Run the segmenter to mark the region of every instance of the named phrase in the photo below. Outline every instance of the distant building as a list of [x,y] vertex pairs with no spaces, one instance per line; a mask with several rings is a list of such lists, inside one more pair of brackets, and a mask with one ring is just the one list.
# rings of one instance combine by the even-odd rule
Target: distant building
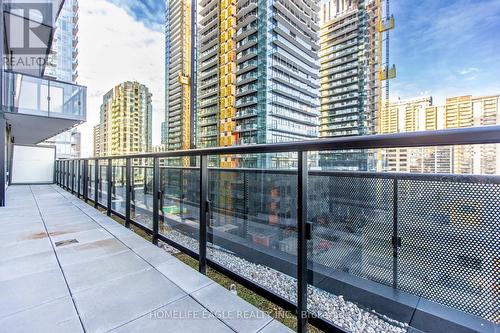
[[162,142],[167,150],[172,150],[189,149],[194,148],[195,142],[194,113],[192,112],[195,108],[191,106],[192,98],[192,85],[196,83],[193,78],[192,69],[192,42],[193,36],[191,20],[192,0],[177,0],[175,1],[166,1],[166,14],[165,37],[166,46],[165,53],[166,69],[165,82],[165,121],[162,125]]
[[152,111],[151,94],[146,86],[137,82],[132,82],[128,81],[118,85],[109,91],[103,98],[103,103],[100,110],[100,120],[99,127],[94,129],[94,150],[100,156],[108,156],[146,152],[150,152],[152,147]]
[[75,127],[58,135],[49,139],[45,140],[41,145],[52,145],[56,147],[56,154],[57,158],[65,159],[72,158],[77,158],[81,156],[81,134]]
[[[78,76],[78,8],[79,10],[78,0],[66,0],[62,8],[56,23],[55,34],[48,62],[49,63],[45,71],[46,76],[55,78],[57,80],[76,84]],[[41,144],[46,145],[56,145],[56,156],[59,158],[76,158],[81,156],[81,135],[76,129],[72,129],[48,139]]]
[[[316,138],[319,110],[319,58],[318,21],[319,1],[298,0],[289,6],[283,1],[203,0],[200,4],[199,18],[198,73],[198,140],[199,148],[302,140]],[[243,162],[231,156],[221,156],[220,165],[224,167],[245,166],[290,166],[293,154],[283,155],[278,158],[269,157],[265,159],[248,155]]]
[[[377,122],[379,103],[379,89],[378,70],[381,64],[380,55],[378,51],[381,42],[378,27],[378,9],[375,1],[351,0],[331,0],[322,4],[320,11],[321,24],[320,37],[320,53],[321,70],[320,75],[321,111],[319,132],[321,138],[373,134],[377,133]],[[341,151],[333,153],[320,154],[320,166],[348,170],[367,170],[368,158],[366,152],[354,151]]]
[[[426,97],[404,100],[391,101],[388,106],[384,107],[380,116],[380,132],[384,134],[458,128],[500,124],[500,95],[475,97],[469,95],[447,98],[444,105],[433,105],[432,97]],[[427,173],[494,174],[500,172],[500,164],[495,157],[498,149],[497,145],[479,145],[469,146],[412,148],[400,149],[384,149],[383,163],[379,165],[379,169],[386,171]]]
[[159,144],[161,145],[153,145],[151,151],[151,152],[155,153],[166,152],[167,150],[166,146],[163,144]]
[[54,34],[54,38],[48,60],[48,65],[45,71],[44,75],[56,78],[58,80],[71,83],[76,83],[78,76],[78,11],[79,9],[78,0],[66,0],[62,8],[57,21]]
[[100,124],[93,126],[93,139],[94,137],[93,144],[93,156],[100,156],[100,150],[101,152],[100,143]]

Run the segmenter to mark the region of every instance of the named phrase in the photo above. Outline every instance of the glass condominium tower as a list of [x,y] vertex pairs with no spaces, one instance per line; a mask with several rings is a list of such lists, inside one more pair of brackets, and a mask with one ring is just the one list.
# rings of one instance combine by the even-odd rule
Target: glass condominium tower
[[[49,58],[49,64],[45,71],[45,75],[56,79],[57,80],[76,84],[78,76],[78,8],[78,0],[66,0],[62,8],[58,19],[56,23],[55,34]],[[81,147],[81,134],[74,128],[47,140],[43,144],[56,145],[56,154],[58,158],[73,158],[80,157]]]
[[[378,72],[380,60],[380,36],[377,28],[379,11],[378,1],[362,0],[331,0],[322,4],[320,12],[321,23],[320,38],[321,49],[320,53],[321,69],[320,75],[321,89],[321,99],[320,138],[332,137],[373,134],[377,133],[377,123],[379,103],[379,87]],[[320,166],[348,170],[365,170],[369,167],[368,154],[358,151],[340,151],[340,152],[320,154]]]
[[[198,96],[199,103],[197,111],[198,127],[197,139],[199,147],[207,147],[292,141],[316,138],[319,112],[319,17],[319,1],[311,0],[200,0],[198,47]],[[249,157],[244,162],[224,155],[221,159],[221,167],[248,166],[287,166],[288,160],[285,156],[271,161]]]
[[77,69],[78,65],[78,8],[78,0],[66,0],[59,15],[56,25],[53,42],[49,59],[49,65],[47,66],[44,75],[53,77],[57,80],[72,83],[76,83],[78,77],[78,73]]
[[192,149],[195,145],[194,133],[195,131],[194,124],[195,122],[193,110],[191,103],[195,103],[195,96],[192,96],[194,83],[192,77],[193,66],[194,62],[192,48],[194,47],[193,42],[193,26],[192,24],[193,16],[192,0],[166,0],[165,41],[165,72],[165,120],[162,130],[162,142],[165,146],[166,150]]

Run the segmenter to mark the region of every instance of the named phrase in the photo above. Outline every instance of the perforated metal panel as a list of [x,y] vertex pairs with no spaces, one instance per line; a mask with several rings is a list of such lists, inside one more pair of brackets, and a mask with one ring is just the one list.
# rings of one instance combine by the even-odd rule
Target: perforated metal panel
[[399,233],[402,239],[402,246],[399,252],[399,288],[439,303],[495,321],[499,319],[496,313],[500,307],[498,285],[499,266],[498,268],[500,229],[500,185],[481,183],[462,183],[446,181],[433,181],[401,180],[399,184]]
[[312,240],[309,250],[309,256],[314,262],[346,272],[364,278],[388,285],[392,285],[392,249],[391,242],[393,223],[393,179],[383,179],[325,176],[310,176],[309,183],[308,206],[308,219],[313,222]]

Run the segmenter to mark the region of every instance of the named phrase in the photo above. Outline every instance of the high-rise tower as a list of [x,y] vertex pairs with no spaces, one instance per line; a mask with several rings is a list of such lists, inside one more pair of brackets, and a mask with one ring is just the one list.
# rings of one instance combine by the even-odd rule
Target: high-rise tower
[[152,113],[151,94],[146,86],[137,82],[131,82],[127,81],[116,86],[104,95],[100,111],[100,119],[99,128],[94,128],[94,134],[99,136],[94,138],[95,144],[94,149],[102,156],[120,155],[133,153],[150,152],[152,147]]
[[[202,0],[200,4],[199,59],[199,74],[198,141],[201,147],[222,146],[303,140],[317,137],[317,121],[319,113],[319,76],[318,1],[303,0],[291,2],[282,0]],[[244,166],[270,165],[263,159],[249,158],[244,161]],[[226,156],[221,159],[221,166],[239,166],[242,162]],[[273,159],[272,165],[288,165],[287,158]]]
[[194,96],[195,88],[195,81],[192,74],[194,67],[193,50],[194,46],[193,17],[192,0],[166,0],[165,50],[166,70],[165,81],[165,120],[162,130],[162,142],[168,150],[190,149],[195,147],[194,106],[195,100]]
[[[379,51],[381,44],[379,21],[380,10],[378,1],[362,0],[332,0],[323,4],[320,11],[321,23],[320,41],[321,49],[320,53],[321,69],[320,77],[321,83],[321,104],[320,137],[331,137],[372,134],[376,133],[379,103],[379,70],[381,62],[381,56]],[[368,168],[368,156],[362,152],[349,151],[323,154],[320,162],[325,166],[356,170]]]
[[45,71],[45,75],[56,78],[58,80],[71,83],[76,83],[78,76],[78,11],[79,9],[78,0],[66,0],[62,8],[57,21],[54,34],[54,38],[49,57],[48,65]]
[[[76,83],[78,76],[78,11],[79,9],[78,0],[66,0],[62,8],[56,23],[54,38],[49,58],[48,65],[45,71],[45,75],[60,81],[71,83]],[[43,144],[56,145],[56,153],[58,158],[73,158],[80,157],[81,134],[74,128],[47,140]]]

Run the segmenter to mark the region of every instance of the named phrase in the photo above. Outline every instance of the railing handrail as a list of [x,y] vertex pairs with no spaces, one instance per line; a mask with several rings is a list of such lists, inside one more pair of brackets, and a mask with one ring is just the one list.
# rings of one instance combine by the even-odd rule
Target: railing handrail
[[81,88],[86,90],[88,88],[85,86],[80,85],[70,82],[68,82],[60,80],[47,76],[40,76],[24,73],[18,72],[11,70],[4,70],[4,73],[25,76],[37,79],[58,83],[76,87]]
[[[446,246],[466,234],[474,245],[480,240],[488,250],[494,246],[490,234],[496,220],[494,203],[491,199],[500,183],[500,175],[402,173],[390,172],[320,170],[309,167],[308,151],[329,150],[440,146],[500,143],[500,125],[471,128],[424,132],[356,137],[248,146],[239,146],[65,160],[56,161],[55,175],[56,183],[87,201],[91,200],[96,208],[105,208],[108,216],[114,215],[123,218],[126,227],[135,226],[149,235],[156,246],[160,240],[197,259],[200,273],[205,274],[207,264],[287,309],[299,314],[297,320],[298,332],[306,332],[305,326],[309,320],[328,331],[344,332],[327,319],[308,311],[308,286],[314,284],[310,279],[310,272],[316,274],[333,286],[326,293],[351,288],[359,290],[350,294],[353,301],[363,304],[365,299],[374,299],[367,305],[382,314],[394,315],[393,306],[404,305],[398,301],[403,294],[414,299],[417,305],[422,296],[412,288],[402,288],[407,278],[408,259],[399,260],[400,254],[408,258],[410,247],[400,248],[408,243],[421,252],[420,242],[407,230],[408,225],[413,225],[420,230],[430,221],[429,233],[442,232]],[[266,220],[266,214],[281,217],[273,226],[283,232],[293,231],[295,235],[296,254],[285,260],[279,259],[284,274],[296,278],[296,303],[237,271],[213,260],[206,254],[214,236],[227,242],[237,256],[241,240],[221,237],[212,223],[217,215],[226,213],[242,221],[243,242],[248,241],[248,224],[270,225],[271,220]],[[354,280],[348,282],[335,274],[343,272],[343,267],[331,266],[328,271],[313,271],[307,266],[314,261],[308,250],[314,223],[320,223],[317,230],[321,232],[324,216],[331,213],[341,229],[348,221],[354,228],[350,233],[356,235],[355,244],[371,240],[358,233],[357,225],[373,229],[376,261],[383,260],[382,273],[371,278],[347,271]],[[297,169],[226,168],[209,167],[208,155],[258,153],[296,152]],[[248,177],[247,173],[273,173],[286,175],[287,184],[298,192],[285,190],[283,194],[294,198],[276,211],[269,208],[250,210],[254,177]],[[188,215],[198,221],[198,229],[183,223],[186,233],[197,239],[197,252],[162,233],[160,226],[168,226],[169,217],[163,209],[171,204],[182,213],[187,202],[197,203],[196,208]],[[448,317],[441,317],[441,310],[431,311],[427,318],[441,318],[451,332],[455,326],[474,327],[489,314],[457,304],[452,310],[465,312],[469,319],[459,323]],[[197,156],[200,161],[195,166],[160,166],[161,157]],[[187,188],[184,180],[170,182],[165,176],[164,169],[199,171],[189,179]],[[212,191],[220,192],[219,185],[232,189],[234,184],[239,187],[234,194],[235,201],[219,203]],[[211,183],[210,171],[243,173],[231,179],[231,186],[221,182]],[[268,251],[275,251],[269,245],[263,250],[245,254],[248,258],[263,257],[257,263],[268,266],[280,256],[266,257]],[[266,177],[257,177],[257,201],[273,196],[274,186],[265,188]],[[316,176],[384,179],[382,182],[345,180],[329,183],[321,179],[311,182]],[[402,312],[395,319],[411,325],[416,308],[405,303]],[[430,205],[421,212],[422,222],[410,206],[428,206],[427,199],[443,201],[434,205]],[[140,187],[135,187],[135,168],[148,169],[147,177],[140,179]],[[480,294],[474,297],[492,308],[492,296]],[[323,190],[309,198],[308,187],[323,184]],[[476,200],[469,195],[478,191],[476,184],[484,184],[485,192]],[[151,165],[133,166],[134,159],[151,158]],[[491,271],[480,268],[478,279],[489,279]],[[131,214],[142,210],[148,215],[147,222]],[[351,191],[369,192],[368,196],[352,197]],[[463,270],[476,268],[462,265],[457,255],[456,264]],[[420,194],[417,185],[425,181],[424,191]],[[187,189],[193,195],[175,197]],[[113,160],[123,160],[125,165],[114,165]],[[447,305],[447,299],[439,298],[438,304]],[[334,208],[338,205],[347,206],[348,211]],[[358,278],[369,280],[368,284],[356,282]],[[255,247],[244,245],[243,253]],[[429,264],[430,273],[439,271]],[[120,174],[114,172],[114,166],[122,169]],[[482,220],[492,224],[479,227]],[[331,197],[325,204],[319,202],[326,197]],[[440,187],[448,188],[448,192],[441,192]],[[145,206],[141,207],[141,192]],[[323,239],[331,240],[334,234]],[[439,233],[436,238],[443,243]],[[349,206],[357,207],[353,212]],[[465,196],[458,195],[464,190]],[[465,260],[475,260],[466,256]]]
[[[328,170],[318,170],[309,168],[308,173],[311,176],[327,176],[343,178],[361,178],[384,179],[412,180],[429,181],[468,183],[477,183],[500,184],[500,175],[492,174],[468,174],[446,173],[403,172],[350,171]],[[293,169],[253,168],[246,168],[238,167],[234,168],[228,167],[208,167],[209,171],[231,172],[238,173],[258,173],[290,175],[297,175],[297,170]],[[199,166],[164,166],[160,165],[159,170],[188,171],[200,171]],[[149,169],[153,170],[155,166],[147,165],[135,165],[131,168],[145,169]],[[126,169],[126,164],[121,165],[115,165],[112,167],[120,167]],[[110,157],[107,159],[122,159],[122,157]],[[86,159],[80,158],[75,161],[81,161]],[[71,161],[67,159],[61,159],[61,161]]]
[[155,158],[194,156],[271,153],[310,151],[329,151],[355,149],[400,148],[425,147],[500,143],[500,125],[495,125],[482,126],[454,129],[384,134],[317,139],[301,141],[278,143],[219,147],[161,152],[108,156],[68,159],[66,160],[96,160],[128,158]]

